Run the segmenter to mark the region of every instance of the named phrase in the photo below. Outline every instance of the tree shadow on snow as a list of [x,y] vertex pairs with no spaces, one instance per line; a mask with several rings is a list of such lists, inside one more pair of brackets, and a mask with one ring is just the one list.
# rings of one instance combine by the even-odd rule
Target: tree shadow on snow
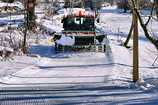
[[[92,105],[101,104],[99,105],[107,104],[111,104],[119,102],[119,100],[117,100],[117,98],[122,97],[126,97],[131,96],[135,97],[137,95],[143,94],[143,93],[139,91],[135,91],[131,92],[131,89],[127,88],[129,87],[119,86],[107,86],[104,84],[99,85],[94,83],[93,84],[77,85],[73,86],[61,87],[48,86],[34,87],[28,87],[4,88],[1,90],[0,91],[1,95],[0,102],[4,103],[9,102],[7,103],[12,103],[17,102],[15,103],[25,102],[33,103],[37,102],[35,103],[42,102],[39,104],[46,104],[43,102],[49,103],[55,105],[68,105],[85,104],[94,104]],[[128,100],[128,101],[126,104],[131,101],[134,101],[132,100]],[[116,98],[114,100],[110,100],[114,97]],[[109,99],[110,96],[111,98],[111,99]],[[125,100],[124,103],[126,100],[125,98]]]
[[114,66],[113,65],[113,63],[109,63],[107,64],[92,64],[78,65],[68,65],[54,66],[37,66],[41,69],[46,70],[51,70],[55,68],[59,68],[57,69],[62,68],[83,68],[87,69],[85,68],[99,67],[105,67],[103,66],[108,67]]
[[39,56],[44,57],[46,57],[51,58],[51,57],[54,53],[54,47],[52,46],[39,45],[35,45],[31,47],[31,54],[41,55]]
[[[0,90],[0,102],[4,103],[9,102],[9,103],[16,102],[16,103],[20,102],[24,102],[35,103],[36,100],[36,103],[45,104],[44,102],[49,103],[55,105],[74,105],[79,104],[84,105],[82,104],[88,105],[86,104],[97,105],[113,105],[118,104],[137,105],[141,105],[139,104],[148,105],[153,105],[158,103],[157,97],[153,95],[153,96],[151,95],[156,93],[145,93],[145,92],[138,89],[129,88],[127,85],[118,85],[114,84],[109,85],[105,82],[95,83],[96,82],[85,83],[79,83],[73,84],[72,82],[70,86],[65,85],[69,83],[58,83],[63,85],[65,86],[58,86],[57,83],[53,84],[54,83],[47,84],[47,86],[39,86],[39,83],[37,86],[25,87],[15,87],[11,88],[7,87]],[[129,83],[131,81],[126,80],[122,80],[116,79],[118,80],[108,80],[107,82],[114,81],[120,81]],[[37,85],[35,84],[24,84],[27,85]]]

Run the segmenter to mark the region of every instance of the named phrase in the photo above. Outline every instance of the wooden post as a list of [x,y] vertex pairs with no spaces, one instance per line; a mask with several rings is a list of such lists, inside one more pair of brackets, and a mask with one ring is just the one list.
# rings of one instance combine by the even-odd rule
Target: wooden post
[[[133,37],[133,82],[137,82],[139,79],[139,44],[138,41],[139,43],[138,39],[139,40],[138,36],[139,38],[138,33],[139,35],[138,28],[138,17],[135,11],[133,11],[133,20],[134,24]],[[138,3],[139,5],[138,0],[135,0],[135,5],[134,9],[138,9]]]

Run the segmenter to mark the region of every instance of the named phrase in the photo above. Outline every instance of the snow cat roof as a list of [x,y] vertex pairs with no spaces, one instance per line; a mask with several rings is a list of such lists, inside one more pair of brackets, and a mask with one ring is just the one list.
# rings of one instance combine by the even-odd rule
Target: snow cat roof
[[83,10],[77,10],[75,11],[64,15],[64,18],[72,18],[77,17],[90,18],[96,18],[96,15],[94,13]]

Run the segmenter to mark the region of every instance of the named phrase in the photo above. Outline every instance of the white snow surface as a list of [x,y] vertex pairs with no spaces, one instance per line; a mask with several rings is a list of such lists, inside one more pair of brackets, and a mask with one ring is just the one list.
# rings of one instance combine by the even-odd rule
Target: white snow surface
[[61,9],[56,12],[59,14],[68,14],[72,13],[76,11],[81,11],[79,10],[84,11],[85,11],[85,9],[79,8],[72,8],[74,9],[70,8],[66,8],[68,9]]
[[60,18],[60,16],[58,17],[54,16],[52,20],[43,19],[39,19],[35,20],[38,21],[36,22],[43,25],[41,25],[44,30],[46,30],[46,32],[51,33],[49,34],[56,32],[61,32],[63,29],[61,25],[60,21],[57,21],[58,18]]
[[3,51],[4,49],[4,47],[2,46],[0,46],[0,51]]
[[64,46],[73,46],[75,43],[75,38],[73,36],[72,38],[68,36],[62,35],[60,39],[56,41],[56,43]]
[[[154,59],[158,56],[158,53],[154,46],[144,37],[144,32],[140,29],[139,51],[140,53],[139,59],[140,61],[139,67],[140,73],[140,80],[135,85],[132,81],[132,58],[133,60],[132,47],[128,49],[122,46],[121,45],[127,36],[130,26],[132,18],[131,14],[127,13],[119,13],[118,10],[112,7],[104,8],[104,13],[101,14],[101,22],[99,25],[108,36],[110,43],[110,47],[109,51],[105,53],[85,52],[64,53],[54,54],[54,45],[47,39],[42,40],[39,45],[32,45],[32,54],[38,54],[42,57],[40,59],[27,57],[16,57],[15,61],[9,62],[0,62],[0,70],[2,73],[0,80],[0,87],[26,87],[35,86],[39,87],[46,86],[51,86],[55,88],[62,88],[63,91],[58,93],[53,95],[63,95],[64,97],[59,99],[56,104],[62,104],[66,102],[79,105],[104,105],[108,104],[113,105],[118,104],[122,105],[126,104],[137,105],[144,104],[149,105],[153,105],[158,103],[158,78],[158,68],[158,62],[157,60],[153,66]],[[158,36],[158,32],[157,28],[158,24],[157,22],[151,24],[151,28],[157,37]],[[132,46],[132,38],[129,45]],[[65,91],[63,90],[69,89],[69,91]],[[46,23],[42,23],[43,25],[48,24]]]
[[0,35],[0,42],[1,40],[0,46],[3,46],[5,48],[3,49],[9,51],[13,52],[13,49],[17,49],[20,48],[20,47],[22,43],[23,37],[18,31],[14,30],[15,31],[5,32],[1,32]]
[[13,52],[15,51],[11,48],[7,47],[6,47],[5,46],[4,51]]

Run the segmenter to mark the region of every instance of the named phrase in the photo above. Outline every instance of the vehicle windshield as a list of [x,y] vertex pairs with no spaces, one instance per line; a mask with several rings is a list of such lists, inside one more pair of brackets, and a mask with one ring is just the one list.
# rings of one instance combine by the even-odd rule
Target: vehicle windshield
[[94,18],[85,18],[75,17],[73,18],[65,18],[61,21],[63,22],[63,26],[64,30],[79,31],[79,30],[84,31],[93,31],[94,27]]

